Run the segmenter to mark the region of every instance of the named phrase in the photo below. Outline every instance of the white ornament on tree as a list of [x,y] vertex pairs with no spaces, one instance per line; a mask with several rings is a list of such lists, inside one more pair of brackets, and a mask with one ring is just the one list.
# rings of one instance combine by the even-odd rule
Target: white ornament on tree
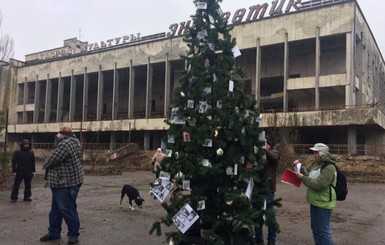
[[224,153],[224,151],[220,148],[218,149],[217,149],[216,153],[218,156],[222,156]]

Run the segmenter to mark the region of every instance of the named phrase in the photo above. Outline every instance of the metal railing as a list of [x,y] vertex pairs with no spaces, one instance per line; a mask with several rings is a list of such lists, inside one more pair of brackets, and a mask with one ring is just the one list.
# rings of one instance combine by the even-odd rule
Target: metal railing
[[271,109],[267,109],[261,108],[261,113],[273,113],[292,112],[303,112],[320,111],[339,110],[346,110],[359,109],[374,108],[378,108],[378,106],[379,105],[371,103],[373,104],[355,105],[351,105],[353,106],[347,105],[325,106],[317,108],[315,107],[297,107],[287,108],[289,109],[285,110],[282,108]]
[[[349,149],[349,146],[346,144],[328,144],[330,153],[338,155],[357,155],[380,156],[385,155],[385,145],[380,145],[376,144],[372,145],[357,144],[354,149]],[[111,149],[111,145],[108,143],[83,143],[83,150],[117,150],[120,148],[129,145],[122,143],[118,143],[114,145],[113,149]],[[309,149],[315,145],[313,144],[292,144],[285,147],[293,148],[295,153],[299,155],[310,154],[314,153]],[[35,149],[48,149],[46,150],[54,149],[55,145],[54,143],[33,143],[32,147]]]
[[[82,146],[84,150],[116,150],[128,144],[118,143],[114,144],[114,149],[111,149],[111,144],[109,143],[83,143]],[[55,143],[33,143],[32,145],[33,149],[44,149],[48,150],[56,148],[55,147]]]
[[[342,155],[367,155],[376,156],[385,155],[385,145],[381,145],[375,144],[372,145],[368,144],[358,144],[350,149],[348,145],[346,144],[327,144],[329,148],[329,152],[333,154]],[[292,146],[296,154],[310,154],[314,153],[309,149],[315,145],[313,144],[294,144],[290,146]]]

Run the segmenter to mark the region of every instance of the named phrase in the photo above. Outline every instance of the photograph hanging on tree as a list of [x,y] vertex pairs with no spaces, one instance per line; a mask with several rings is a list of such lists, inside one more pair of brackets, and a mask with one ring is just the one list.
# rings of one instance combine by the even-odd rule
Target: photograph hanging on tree
[[178,229],[184,234],[194,223],[194,222],[198,220],[199,216],[191,207],[189,204],[185,204],[174,217],[173,220],[173,221]]
[[158,185],[155,185],[152,190],[151,188],[151,192],[162,204],[171,191],[173,187],[173,185],[170,181],[166,180],[164,180],[158,179],[160,180]]

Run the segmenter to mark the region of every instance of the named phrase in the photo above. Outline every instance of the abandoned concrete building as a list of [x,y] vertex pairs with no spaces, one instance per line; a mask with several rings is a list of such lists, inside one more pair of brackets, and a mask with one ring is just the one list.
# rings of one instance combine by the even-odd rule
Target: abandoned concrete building
[[[372,147],[385,144],[385,68],[384,59],[361,9],[355,0],[314,0],[305,2],[280,0],[251,6],[242,6],[233,13],[227,12],[222,13],[234,27],[232,33],[242,54],[237,60],[246,73],[247,91],[256,97],[262,113],[262,127],[272,129],[278,128],[295,130],[299,136],[296,143],[307,144],[322,142],[332,145],[345,145],[349,153],[356,153],[359,148],[368,153],[379,150]],[[185,68],[185,62],[180,57],[187,49],[182,37],[191,21],[170,25],[168,32],[147,36],[138,34],[119,37],[96,43],[84,42],[75,38],[64,40],[64,45],[59,48],[26,55],[24,61],[10,60],[10,85],[8,143],[18,142],[23,138],[30,138],[34,144],[52,143],[59,127],[64,124],[71,125],[84,144],[101,144],[112,150],[130,142],[138,143],[142,149],[153,149],[159,147],[162,137],[166,134],[167,126],[164,121],[170,107],[170,99]]]

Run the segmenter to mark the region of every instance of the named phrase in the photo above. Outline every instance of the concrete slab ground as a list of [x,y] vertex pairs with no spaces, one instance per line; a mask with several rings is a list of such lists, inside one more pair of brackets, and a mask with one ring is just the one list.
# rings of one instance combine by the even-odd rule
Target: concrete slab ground
[[[125,172],[121,175],[111,176],[86,176],[78,198],[78,208],[81,221],[81,234],[79,238],[79,244],[84,245],[143,245],[155,245],[166,244],[165,238],[148,234],[153,222],[159,219],[164,213],[158,201],[149,196],[149,183],[155,178],[152,173],[144,171],[139,172]],[[332,227],[335,245],[376,244],[385,244],[385,200],[384,196],[385,184],[366,184],[354,183],[349,185],[349,194],[347,200],[343,202],[339,202],[333,214]],[[48,222],[48,214],[51,202],[51,193],[49,189],[43,187],[43,172],[39,170],[37,176],[33,181],[32,202],[24,202],[10,203],[10,190],[0,190],[0,245],[30,245],[45,244],[50,245],[67,244],[66,226],[63,222],[62,240],[41,243],[38,238],[47,232]],[[278,236],[277,244],[287,245],[314,244],[311,233],[309,215],[309,206],[304,198],[306,189],[303,185],[299,188],[280,183],[275,197],[281,197],[283,206],[277,210],[277,218],[281,228],[281,232]],[[126,199],[122,209],[119,205],[121,187],[125,184],[131,184],[137,187],[145,201],[142,209],[130,210]],[[19,200],[22,200],[23,189],[21,187]]]

